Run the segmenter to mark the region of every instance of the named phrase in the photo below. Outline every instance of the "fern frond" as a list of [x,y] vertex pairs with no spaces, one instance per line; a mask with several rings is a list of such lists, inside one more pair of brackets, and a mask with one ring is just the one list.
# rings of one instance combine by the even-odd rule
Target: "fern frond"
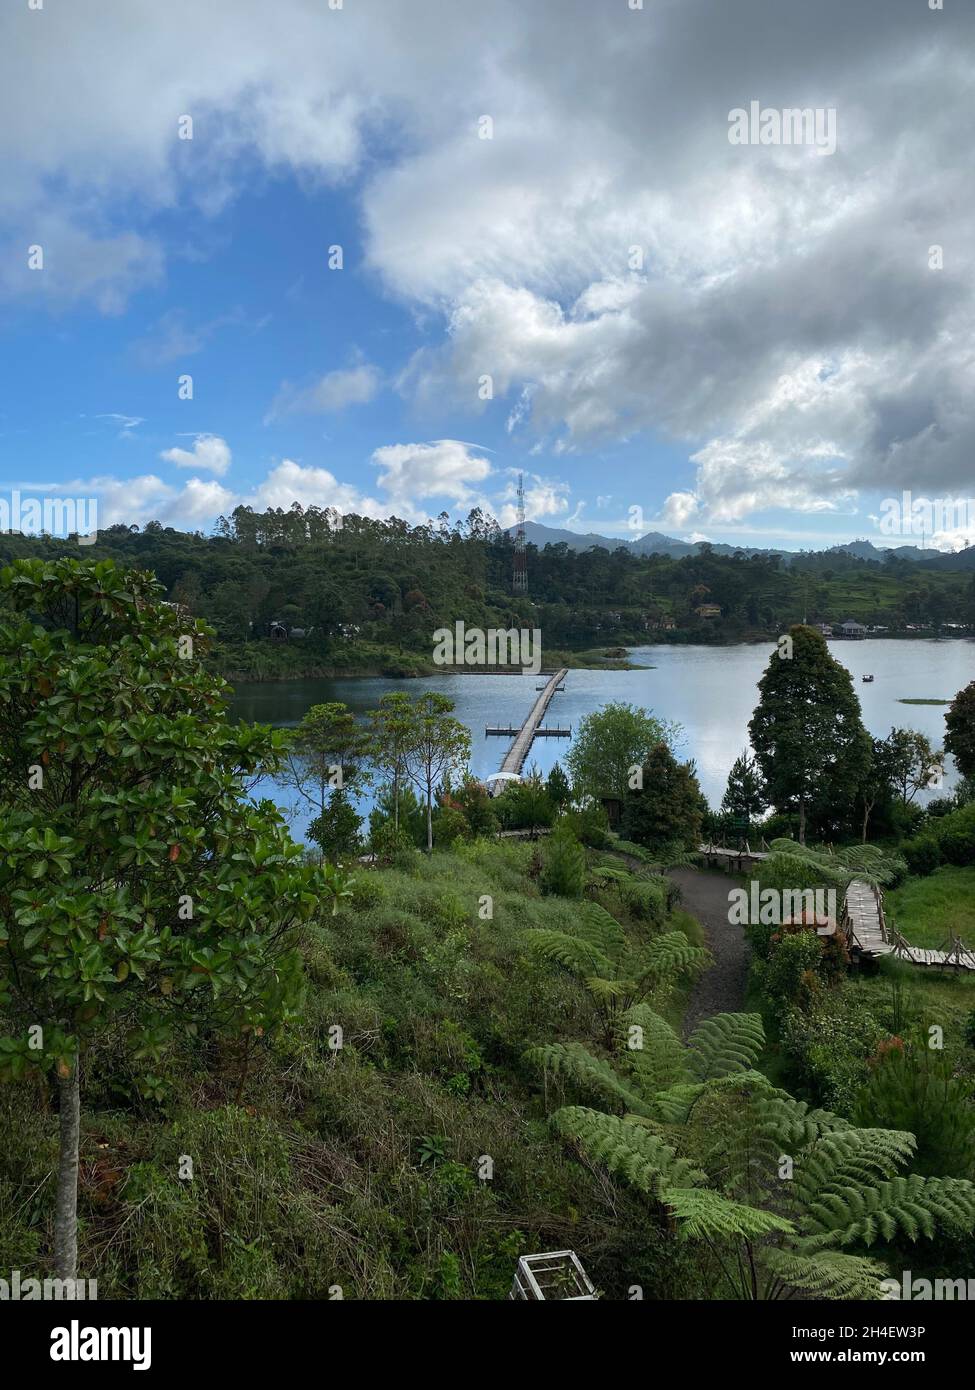
[[612,914],[599,904],[591,902],[586,902],[580,905],[574,933],[597,949],[609,961],[616,961],[625,948],[626,939],[623,927]]
[[867,1188],[850,1187],[825,1191],[805,1207],[804,1223],[807,1233],[799,1246],[804,1254],[826,1247],[841,1248],[857,1242],[869,1246],[879,1240],[891,1242],[899,1233],[914,1241],[921,1236],[931,1239],[939,1228],[954,1237],[969,1234],[975,1226],[975,1186],[966,1180],[909,1175],[894,1178]]
[[689,1064],[695,1076],[701,1081],[752,1068],[765,1045],[765,1036],[760,1014],[724,1013],[704,1020],[688,1039]]
[[649,1115],[650,1111],[640,1094],[627,1085],[608,1062],[591,1054],[579,1043],[572,1042],[564,1044],[551,1044],[530,1049],[525,1055],[526,1060],[540,1070],[552,1072],[569,1080],[578,1086],[622,1108],[638,1114]]
[[559,1109],[552,1120],[559,1133],[576,1144],[585,1155],[647,1194],[658,1197],[665,1187],[690,1185],[706,1176],[687,1160],[679,1157],[671,1146],[644,1126],[593,1110],[576,1106]]
[[612,966],[611,961],[594,945],[582,938],[545,928],[537,928],[525,933],[523,939],[528,950],[544,959],[556,962],[577,975],[610,973]]
[[794,1227],[790,1221],[774,1213],[731,1200],[712,1190],[703,1188],[676,1189],[667,1188],[660,1199],[669,1206],[680,1225],[680,1233],[685,1239],[703,1238],[738,1238],[755,1239],[777,1233],[793,1233]]
[[790,1249],[781,1249],[771,1246],[761,1252],[760,1260],[763,1268],[778,1283],[825,1300],[876,1300],[883,1297],[881,1283],[889,1274],[884,1265],[867,1257],[851,1255],[840,1251],[822,1251],[813,1255],[804,1255]]
[[701,970],[712,962],[711,953],[704,948],[692,945],[682,931],[673,931],[651,938],[634,957],[633,964],[628,964],[628,972],[637,974],[641,982],[651,980],[655,981],[674,976],[686,970]]
[[[644,1098],[648,1100],[657,1092],[689,1079],[689,1075],[684,1046],[671,1026],[648,1005],[640,1003],[630,1008],[621,1015],[618,1024],[621,1053],[626,1066]],[[641,1046],[630,1046],[634,1040],[639,1042]]]

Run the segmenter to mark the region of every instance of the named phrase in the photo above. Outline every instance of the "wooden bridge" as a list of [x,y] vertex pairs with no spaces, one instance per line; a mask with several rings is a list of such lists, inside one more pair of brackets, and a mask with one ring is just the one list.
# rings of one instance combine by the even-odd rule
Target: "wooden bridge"
[[920,966],[947,966],[975,970],[975,954],[956,935],[944,950],[932,950],[911,945],[898,931],[887,923],[884,912],[882,892],[871,884],[853,879],[848,887],[844,903],[843,924],[850,949],[868,958],[890,955]]
[[511,726],[506,728],[486,729],[486,735],[493,732],[513,735],[513,741],[503,761],[495,780],[491,780],[490,790],[492,796],[500,795],[507,781],[519,775],[535,737],[539,735],[565,737],[571,735],[571,729],[542,730],[540,726],[555,693],[562,686],[569,668],[561,668],[550,678],[537,697],[524,723],[518,728]]
[[759,862],[768,858],[768,852],[752,851],[746,841],[744,845],[737,848],[715,845],[711,842],[698,844],[698,852],[704,856],[710,868],[718,863],[729,870],[733,867],[739,871],[749,864]]

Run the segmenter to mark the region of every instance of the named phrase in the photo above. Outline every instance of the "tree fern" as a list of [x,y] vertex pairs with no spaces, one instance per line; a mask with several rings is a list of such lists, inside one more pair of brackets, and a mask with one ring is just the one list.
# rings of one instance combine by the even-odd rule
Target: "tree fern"
[[692,1034],[688,1042],[690,1066],[694,1075],[702,1081],[753,1067],[766,1043],[761,1018],[759,1014],[725,1013],[704,1020]]

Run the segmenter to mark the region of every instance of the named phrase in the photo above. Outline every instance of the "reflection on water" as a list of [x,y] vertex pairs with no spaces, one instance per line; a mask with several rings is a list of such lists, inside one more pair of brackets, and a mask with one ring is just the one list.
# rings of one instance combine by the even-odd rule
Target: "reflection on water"
[[[658,646],[634,649],[632,659],[654,669],[627,671],[569,671],[564,692],[554,696],[547,721],[576,729],[583,715],[610,701],[624,701],[648,708],[661,717],[681,723],[684,732],[678,753],[695,761],[702,788],[712,806],[719,804],[732,762],[747,745],[747,725],[757,701],[756,687],[774,648],[771,643],[728,646]],[[376,678],[239,683],[230,710],[235,717],[285,726],[295,725],[312,704],[343,700],[358,716],[373,708],[386,690],[404,690],[415,696],[430,690],[447,694],[472,733],[472,770],[480,777],[498,769],[509,743],[504,738],[485,738],[486,724],[520,724],[530,709],[540,679],[533,676],[443,675],[406,682]],[[940,748],[944,734],[944,706],[914,706],[898,703],[905,698],[950,699],[975,677],[975,643],[968,641],[902,640],[832,641],[830,650],[852,673],[867,729],[878,737],[898,725],[921,730]],[[265,783],[258,790],[291,813],[294,833],[300,836],[309,818],[292,794]],[[569,740],[536,739],[530,758],[544,774],[565,754]],[[949,759],[946,786],[957,778]],[[864,672],[874,675],[873,683],[861,683]]]

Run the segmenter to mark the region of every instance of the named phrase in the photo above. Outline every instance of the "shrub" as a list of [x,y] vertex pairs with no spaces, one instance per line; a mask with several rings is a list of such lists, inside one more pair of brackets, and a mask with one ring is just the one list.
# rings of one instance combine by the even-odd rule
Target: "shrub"
[[953,1076],[949,1055],[920,1042],[912,1047],[888,1047],[875,1059],[869,1079],[857,1099],[854,1116],[858,1124],[868,1127],[903,1129],[916,1136],[917,1150],[911,1168],[922,1175],[968,1176],[975,1151],[975,1111],[971,1106],[970,1086]]
[[938,839],[932,834],[928,833],[902,843],[900,848],[911,873],[917,875],[928,875],[938,868],[942,861],[941,849]]
[[585,887],[586,860],[583,848],[567,826],[560,825],[551,836],[545,847],[540,884],[543,894],[574,898],[581,898]]
[[812,1092],[816,1102],[842,1115],[851,1116],[859,1094],[869,1075],[869,1059],[886,1033],[871,1010],[856,998],[846,985],[833,990],[822,992],[810,1010],[792,1009],[785,1014],[780,1024],[782,1042],[799,1080]]
[[586,806],[569,812],[563,816],[562,821],[581,843],[591,848],[604,849],[612,845],[612,836],[609,829],[608,815],[604,807],[598,803],[591,803]]
[[815,999],[819,984],[817,972],[821,962],[822,948],[818,935],[812,930],[802,930],[772,939],[772,948],[764,976],[765,991],[777,1015],[792,1007],[807,1009]]

